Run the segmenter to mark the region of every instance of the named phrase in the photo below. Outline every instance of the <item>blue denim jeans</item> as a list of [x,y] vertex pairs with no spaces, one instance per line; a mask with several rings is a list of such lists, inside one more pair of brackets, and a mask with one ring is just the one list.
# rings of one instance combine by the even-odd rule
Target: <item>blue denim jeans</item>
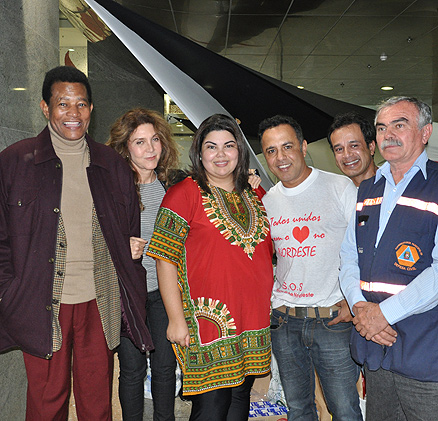
[[[152,337],[155,349],[150,353],[151,367],[151,387],[154,410],[153,421],[174,421],[175,386],[176,382],[175,374],[176,364],[176,359],[171,345],[167,338],[166,333],[168,325],[168,319],[159,290],[148,293],[147,309],[147,325]],[[119,387],[119,394],[124,421],[143,421],[144,396],[144,382],[146,374],[147,364],[146,355],[136,348],[128,338],[122,337],[118,349],[118,354],[120,366]]]
[[349,347],[349,340],[352,327],[352,323],[339,323],[333,326],[327,326],[329,322],[338,315],[336,310],[331,318],[299,318],[287,315],[274,309],[271,318],[271,329],[272,349],[278,364],[280,376],[285,395],[288,408],[288,421],[294,420],[305,421],[318,421],[314,392],[315,384],[314,369],[318,373],[328,408],[333,417],[333,421],[363,421],[359,404],[359,398],[356,386],[360,371],[359,367],[351,358]]

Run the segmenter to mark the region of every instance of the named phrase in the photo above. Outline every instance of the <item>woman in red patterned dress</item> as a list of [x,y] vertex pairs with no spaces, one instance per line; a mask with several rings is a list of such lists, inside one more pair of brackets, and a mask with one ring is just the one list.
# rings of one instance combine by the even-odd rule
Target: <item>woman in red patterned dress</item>
[[266,213],[260,199],[264,192],[261,188],[253,190],[248,183],[249,156],[242,133],[234,120],[228,116],[216,114],[205,120],[196,132],[190,152],[191,176],[170,189],[163,200],[147,254],[157,259],[159,286],[169,319],[167,337],[172,343],[183,372],[183,394],[190,397],[193,403],[190,420],[231,421],[248,419],[250,390],[256,375],[268,373],[270,369],[270,337],[269,326],[270,296],[273,282],[272,263],[272,245]]

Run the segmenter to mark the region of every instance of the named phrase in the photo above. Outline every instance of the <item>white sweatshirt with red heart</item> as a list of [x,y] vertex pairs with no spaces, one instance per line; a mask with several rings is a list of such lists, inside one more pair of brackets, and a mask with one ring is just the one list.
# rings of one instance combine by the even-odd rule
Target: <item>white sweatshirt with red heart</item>
[[272,296],[272,307],[276,308],[285,305],[291,307],[329,307],[343,299],[338,280],[340,261],[339,252],[346,228],[355,208],[357,189],[348,177],[312,168],[312,172],[301,184],[293,188],[285,188],[281,181],[271,188],[262,199],[267,212],[277,257],[276,275]]

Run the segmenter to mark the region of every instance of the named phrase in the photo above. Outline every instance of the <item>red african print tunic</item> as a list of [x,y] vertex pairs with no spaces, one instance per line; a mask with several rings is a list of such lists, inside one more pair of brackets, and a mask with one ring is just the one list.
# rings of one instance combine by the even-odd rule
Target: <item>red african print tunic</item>
[[183,371],[183,393],[189,395],[241,384],[247,375],[257,375],[269,372],[270,368],[270,298],[273,282],[272,257],[272,245],[267,217],[262,203],[252,190],[239,194],[211,186],[212,194],[202,191],[193,179],[188,178],[169,189],[162,203],[147,254],[155,258],[162,259],[178,266],[178,281],[182,294],[184,311],[190,334],[190,348],[174,346],[175,352]]

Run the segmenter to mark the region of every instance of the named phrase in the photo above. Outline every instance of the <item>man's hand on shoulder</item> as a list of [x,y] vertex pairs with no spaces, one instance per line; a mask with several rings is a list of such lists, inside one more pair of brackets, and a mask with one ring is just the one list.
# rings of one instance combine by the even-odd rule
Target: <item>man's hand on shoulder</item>
[[397,335],[394,329],[391,328],[383,314],[378,304],[364,301],[358,301],[353,307],[353,311],[355,315],[353,322],[357,331],[368,340],[372,340],[383,345],[388,345],[394,343]]
[[337,323],[344,322],[349,322],[353,320],[353,317],[350,311],[347,301],[344,299],[339,302],[335,305],[339,307],[338,314],[338,316],[328,323],[329,326],[339,324]]

